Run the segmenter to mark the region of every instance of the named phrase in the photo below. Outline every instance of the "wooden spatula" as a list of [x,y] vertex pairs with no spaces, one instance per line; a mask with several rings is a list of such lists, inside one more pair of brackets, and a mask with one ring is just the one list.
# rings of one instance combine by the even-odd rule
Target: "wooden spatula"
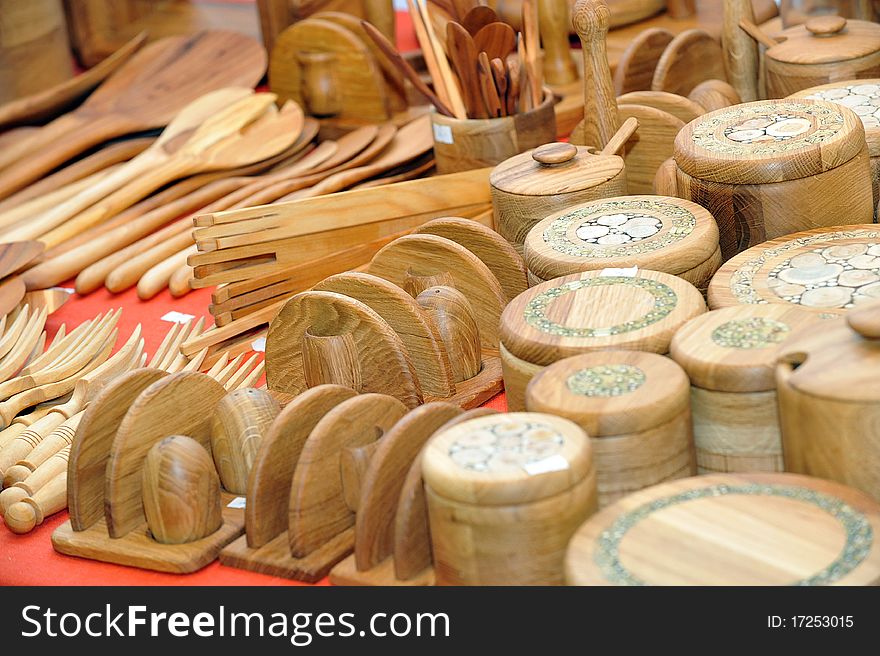
[[516,34],[510,26],[504,23],[499,22],[495,22],[481,28],[473,37],[477,51],[484,51],[490,60],[498,58],[503,60],[512,52],[516,49]]
[[460,24],[450,21],[447,25],[447,48],[452,65],[461,83],[461,90],[469,118],[480,119],[488,118],[488,113],[482,99],[482,95],[476,64],[478,53],[472,37]]
[[495,11],[486,6],[476,6],[471,9],[462,17],[461,22],[462,26],[473,36],[482,28],[485,26],[498,21],[498,17]]
[[481,87],[482,98],[488,110],[489,116],[493,118],[501,116],[501,106],[490,63],[486,52],[480,52],[478,57],[477,66]]

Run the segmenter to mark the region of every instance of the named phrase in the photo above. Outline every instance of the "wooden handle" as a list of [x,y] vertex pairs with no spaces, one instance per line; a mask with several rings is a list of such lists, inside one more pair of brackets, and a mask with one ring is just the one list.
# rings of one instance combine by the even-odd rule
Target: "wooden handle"
[[34,447],[38,445],[45,435],[49,434],[64,422],[66,418],[61,413],[50,413],[26,429],[0,451],[0,474],[5,475],[6,470],[17,462],[27,457]]
[[556,143],[544,144],[534,149],[532,153],[533,160],[545,166],[555,166],[568,163],[577,157],[578,152],[577,147],[569,143],[556,142]]
[[490,63],[486,52],[480,52],[477,64],[483,101],[488,110],[489,118],[501,117],[501,106]]
[[67,507],[67,471],[58,475],[40,489],[33,498],[26,498],[19,502],[11,505],[7,510],[4,520],[8,528],[15,533],[20,534],[26,533],[45,520],[45,518],[62,510]]
[[620,123],[606,48],[606,40],[609,24],[609,9],[603,0],[578,0],[573,12],[572,23],[582,43],[584,62],[584,144],[598,148],[603,148],[617,131]]
[[544,52],[543,70],[547,83],[551,85],[565,85],[575,83],[578,79],[578,74],[571,55],[571,49],[569,43],[569,3],[556,0],[538,0],[540,31]]
[[779,44],[780,43],[771,37],[762,29],[749,20],[743,19],[739,23],[740,28],[756,41],[769,49]]
[[600,154],[605,156],[617,154],[621,151],[630,138],[634,135],[639,126],[638,121],[635,117],[628,117],[602,150]]
[[[695,0],[667,0],[667,11],[671,18],[682,19],[694,15],[696,12],[696,4]],[[730,0],[725,0],[725,2],[730,2]]]
[[20,489],[24,491],[27,496],[34,497],[35,494],[57,476],[67,471],[70,451],[70,446],[66,446],[31,473],[23,482],[16,484],[16,487],[11,489]]
[[830,36],[838,33],[845,29],[847,24],[846,18],[836,15],[827,15],[825,16],[818,16],[808,19],[804,25],[806,30],[815,36],[824,37]]
[[137,295],[142,300],[148,300],[169,286],[173,274],[183,266],[187,266],[187,258],[198,251],[192,241],[191,235],[185,232],[178,238],[181,242],[185,236],[190,244],[183,249],[174,253],[151,267],[142,275],[137,284]]
[[28,468],[32,472],[64,448],[71,445],[82,416],[81,411],[65,421],[35,447],[27,457],[15,464]]
[[194,271],[193,267],[185,263],[173,272],[168,283],[168,289],[173,298],[179,298],[187,294],[192,291],[191,280],[193,279]]
[[535,108],[541,105],[543,89],[543,72],[539,63],[540,49],[540,30],[537,0],[522,0],[522,37],[521,42],[525,49],[526,57],[525,66],[528,72],[528,88],[531,107]]
[[416,300],[432,319],[449,356],[455,382],[462,382],[476,376],[481,371],[481,351],[479,330],[474,315],[474,310],[467,298],[456,289],[446,286],[435,286],[427,289],[420,293]]
[[758,100],[758,92],[757,88],[759,69],[758,49],[754,39],[741,25],[744,21],[754,26],[755,18],[751,0],[727,0],[724,4],[722,42],[725,70],[728,80],[738,93],[744,103]]
[[183,230],[177,234],[166,239],[147,250],[129,259],[107,275],[105,285],[110,292],[117,293],[123,291],[137,284],[141,277],[153,267],[192,244],[192,237],[189,230]]
[[875,302],[862,307],[857,307],[848,311],[846,315],[846,319],[849,326],[863,337],[870,339],[880,339],[880,302]]
[[48,146],[57,140],[62,139],[83,126],[85,122],[74,113],[63,115],[44,126],[11,143],[4,143],[3,148],[0,152],[0,169],[5,169],[13,163],[22,160]]

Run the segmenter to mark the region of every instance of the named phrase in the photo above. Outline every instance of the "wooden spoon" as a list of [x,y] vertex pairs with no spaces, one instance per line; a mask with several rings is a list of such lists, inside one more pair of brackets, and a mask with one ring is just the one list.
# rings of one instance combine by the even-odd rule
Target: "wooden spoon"
[[245,35],[230,31],[212,30],[189,36],[169,37],[145,46],[109,78],[76,110],[54,120],[31,137],[0,153],[0,168],[5,168],[0,175],[0,198],[4,198],[91,146],[123,134],[159,128],[167,124],[179,111],[193,100],[212,90],[235,85],[251,87],[264,75],[267,57],[263,46]]
[[5,104],[0,107],[0,127],[12,125],[32,123],[56,116],[80,98],[87,94],[123,65],[127,61],[143,46],[147,38],[146,32],[141,32],[104,60],[81,74],[40,92]]
[[473,36],[481,29],[487,25],[498,22],[498,17],[495,11],[489,7],[480,5],[472,8],[461,18],[461,26]]
[[461,90],[469,119],[488,119],[488,113],[482,98],[479,76],[476,67],[478,53],[472,37],[460,24],[450,21],[447,25],[447,47],[452,65],[461,83]]
[[477,52],[484,51],[490,60],[498,58],[503,60],[509,54],[515,50],[517,41],[516,34],[513,29],[505,23],[495,22],[481,28],[473,37]]

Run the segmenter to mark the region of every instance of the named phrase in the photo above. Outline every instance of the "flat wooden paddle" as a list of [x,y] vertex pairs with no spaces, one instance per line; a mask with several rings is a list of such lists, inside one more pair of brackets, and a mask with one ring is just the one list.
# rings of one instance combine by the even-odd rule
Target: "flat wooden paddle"
[[482,28],[499,20],[495,11],[489,7],[480,5],[472,8],[461,18],[461,26],[473,36]]
[[478,54],[473,38],[460,24],[450,21],[447,25],[447,50],[453,67],[461,83],[461,90],[468,117],[474,119],[488,119],[488,113],[482,98],[479,75],[476,66]]
[[123,134],[159,128],[165,125],[188,103],[210,91],[229,86],[254,86],[264,74],[267,58],[263,45],[238,32],[214,30],[187,36],[169,37],[145,46],[109,78],[76,110],[54,120],[35,134],[0,154],[0,198],[4,198],[92,146]]
[[503,60],[509,54],[515,50],[517,41],[516,34],[510,26],[504,23],[498,22],[494,22],[481,28],[473,37],[477,51],[484,51],[490,60],[498,58]]
[[490,118],[501,116],[501,105],[494,79],[490,62],[485,52],[480,52],[478,58],[477,66],[480,79],[482,96],[484,102],[488,110]]
[[26,292],[25,284],[19,276],[12,276],[0,281],[0,316],[4,316],[16,308],[22,300]]

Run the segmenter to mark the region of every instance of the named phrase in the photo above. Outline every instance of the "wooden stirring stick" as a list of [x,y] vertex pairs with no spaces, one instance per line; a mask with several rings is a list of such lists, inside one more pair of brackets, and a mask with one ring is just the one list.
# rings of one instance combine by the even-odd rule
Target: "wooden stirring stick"
[[485,52],[480,52],[478,58],[477,67],[481,85],[481,89],[483,100],[488,110],[490,118],[501,116],[501,106],[490,62]]
[[634,117],[629,117],[622,125],[603,148],[600,154],[605,155],[612,155],[617,154],[625,145],[639,127],[638,120]]

